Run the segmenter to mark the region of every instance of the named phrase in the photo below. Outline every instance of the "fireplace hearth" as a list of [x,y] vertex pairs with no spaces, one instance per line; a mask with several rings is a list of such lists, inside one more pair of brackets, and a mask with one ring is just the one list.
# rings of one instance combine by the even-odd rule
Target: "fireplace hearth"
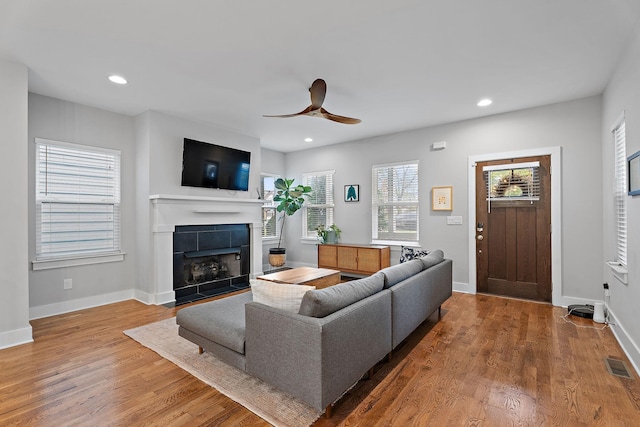
[[214,225],[176,226],[173,236],[173,287],[177,305],[232,292],[249,287],[250,261],[250,229],[248,224],[218,224]]

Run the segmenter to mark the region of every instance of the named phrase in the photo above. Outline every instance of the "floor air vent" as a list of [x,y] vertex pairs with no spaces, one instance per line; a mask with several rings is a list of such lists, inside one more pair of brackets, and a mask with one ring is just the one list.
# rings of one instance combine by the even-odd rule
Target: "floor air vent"
[[605,363],[610,374],[621,377],[626,378],[633,378],[625,362],[624,361],[610,358],[605,358]]

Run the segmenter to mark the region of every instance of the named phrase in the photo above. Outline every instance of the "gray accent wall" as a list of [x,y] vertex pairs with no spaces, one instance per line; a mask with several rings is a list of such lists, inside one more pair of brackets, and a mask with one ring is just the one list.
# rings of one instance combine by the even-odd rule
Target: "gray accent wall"
[[[35,318],[132,298],[136,275],[135,164],[135,145],[133,119],[128,116],[36,94],[29,93],[28,169],[29,233],[29,262],[35,258],[35,148],[34,141],[35,137],[118,150],[121,152],[121,248],[125,255],[124,261],[32,271],[29,264],[29,303],[31,310],[30,318]],[[62,283],[66,279],[72,279],[72,289],[65,290]]]
[[[562,229],[553,231],[562,233],[562,295],[580,300],[601,300],[602,242],[602,220],[601,97],[597,96],[583,99],[437,126],[286,154],[287,176],[302,179],[302,173],[335,169],[335,221],[342,231],[341,241],[348,243],[369,243],[371,239],[371,166],[375,164],[419,160],[420,210],[420,243],[424,249],[442,249],[447,257],[453,259],[454,287],[465,291],[470,279],[469,260],[468,225],[469,216],[468,195],[468,157],[477,155],[554,147],[562,147],[562,170],[551,173],[562,173]],[[302,215],[297,214],[287,224],[288,260],[295,264],[316,264],[317,248],[296,238],[302,227]],[[431,211],[431,187],[453,185],[453,212]],[[344,203],[342,190],[346,184],[360,184],[360,202]],[[462,216],[464,225],[446,225],[448,215]],[[445,140],[448,148],[438,151],[431,150],[431,143]],[[398,263],[399,253],[396,247],[391,253],[392,263]]]
[[0,317],[0,348],[3,348],[32,341],[32,332],[29,320],[28,234],[28,193],[27,189],[28,175],[27,131],[28,109],[27,95],[28,71],[26,66],[8,61],[0,60],[0,135],[0,192],[2,199],[2,219],[0,223]]
[[[601,152],[603,173],[601,177],[603,184],[603,212],[604,256],[599,265],[603,272],[602,280],[610,285],[610,311],[613,316],[611,327],[634,364],[636,371],[640,373],[640,323],[637,318],[640,295],[640,196],[627,197],[628,283],[624,284],[614,277],[609,267],[604,265],[604,261],[616,259],[616,239],[613,198],[613,178],[614,146],[611,130],[619,116],[624,112],[626,124],[626,147],[628,156],[640,150],[640,60],[640,30],[636,32],[603,95],[602,136]],[[600,287],[599,296],[604,291]]]

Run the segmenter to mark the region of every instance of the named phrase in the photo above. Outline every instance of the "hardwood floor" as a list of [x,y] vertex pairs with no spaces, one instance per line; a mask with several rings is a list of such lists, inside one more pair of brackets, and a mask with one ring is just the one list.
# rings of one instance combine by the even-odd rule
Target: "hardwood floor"
[[[610,331],[577,327],[562,320],[565,310],[542,304],[482,295],[455,294],[443,305],[442,318],[438,323],[435,315],[416,330],[396,352],[392,361],[378,364],[372,379],[360,382],[335,405],[332,419],[318,419],[316,426],[384,425],[389,426],[496,426],[507,425],[536,426],[583,426],[640,425],[640,385],[638,379],[625,379],[608,374],[603,358],[610,357],[628,361]],[[269,425],[263,420],[123,334],[124,330],[174,316],[177,309],[145,305],[134,300],[32,321],[35,342],[0,351],[0,425],[60,426],[69,425],[167,426],[172,425]],[[586,326],[594,324],[588,320],[571,318],[575,323]]]

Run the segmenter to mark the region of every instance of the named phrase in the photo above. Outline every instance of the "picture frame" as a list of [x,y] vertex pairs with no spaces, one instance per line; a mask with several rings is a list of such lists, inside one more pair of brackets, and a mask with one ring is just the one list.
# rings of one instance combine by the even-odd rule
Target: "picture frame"
[[627,165],[628,187],[628,195],[633,196],[640,195],[640,150],[627,158]]
[[438,186],[436,187],[432,187],[432,210],[437,211],[453,211],[453,186]]
[[347,202],[358,202],[359,200],[359,185],[355,184],[351,184],[349,185],[345,185],[344,188],[344,201]]

